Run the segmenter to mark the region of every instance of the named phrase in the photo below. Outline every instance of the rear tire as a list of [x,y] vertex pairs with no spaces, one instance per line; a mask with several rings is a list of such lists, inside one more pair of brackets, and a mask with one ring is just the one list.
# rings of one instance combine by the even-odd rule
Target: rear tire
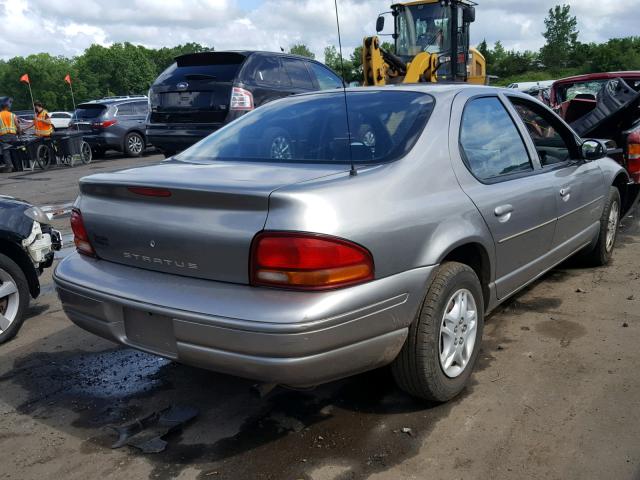
[[29,304],[29,287],[24,273],[18,265],[7,256],[0,254],[0,344],[4,343],[16,336],[24,321],[24,316]]
[[135,132],[131,132],[125,137],[124,146],[124,153],[129,157],[137,157],[141,156],[144,151],[145,147],[145,141],[141,134]]
[[93,156],[92,150],[90,146],[86,141],[82,141],[81,146],[81,152],[80,154],[81,162],[86,165],[91,163]]
[[615,245],[620,220],[621,210],[621,199],[619,191],[616,187],[610,187],[609,191],[609,195],[600,220],[600,230],[596,245],[591,252],[586,254],[586,259],[589,264],[595,266],[602,266],[606,265],[610,262]]
[[484,303],[481,285],[475,272],[469,266],[455,262],[447,262],[440,266],[426,295],[421,308],[416,318],[409,328],[408,337],[400,353],[392,364],[392,373],[399,387],[411,395],[428,401],[445,402],[457,396],[467,385],[477,359],[481,341],[484,323]]

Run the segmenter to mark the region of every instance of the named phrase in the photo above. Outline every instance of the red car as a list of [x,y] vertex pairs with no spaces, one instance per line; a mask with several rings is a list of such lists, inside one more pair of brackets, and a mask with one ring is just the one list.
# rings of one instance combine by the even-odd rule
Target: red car
[[556,81],[550,89],[550,103],[552,108],[569,123],[580,136],[612,140],[616,143],[616,148],[610,152],[611,156],[626,167],[631,177],[636,183],[640,185],[640,71],[627,71],[590,74],[571,77]]

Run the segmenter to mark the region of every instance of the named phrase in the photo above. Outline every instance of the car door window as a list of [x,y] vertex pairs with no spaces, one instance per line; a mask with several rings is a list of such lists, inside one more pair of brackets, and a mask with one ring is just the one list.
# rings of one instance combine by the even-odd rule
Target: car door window
[[310,62],[308,64],[318,83],[320,89],[323,90],[342,88],[343,86],[342,80],[336,75],[328,69],[318,64]]
[[509,98],[512,104],[525,125],[532,139],[539,157],[542,166],[556,165],[568,161],[571,157],[571,150],[568,143],[560,132],[558,122],[553,119],[551,114],[540,107],[525,100],[517,98]]
[[293,87],[308,90],[313,90],[313,83],[310,75],[303,61],[301,60],[287,58],[283,58],[282,60],[287,74]]
[[134,105],[134,111],[135,115],[147,116],[148,112],[148,102],[136,102]]
[[533,167],[524,143],[512,119],[502,103],[497,97],[484,97],[471,100],[466,106],[463,114],[460,137],[460,142],[464,158],[470,171],[481,181],[490,181],[506,176],[520,173],[533,171]]
[[134,113],[134,108],[132,103],[124,103],[126,104],[122,104],[117,107],[117,115],[118,117],[123,116],[133,115]]
[[281,62],[279,58],[273,57],[263,57],[258,60],[254,73],[254,81],[258,84],[268,86],[284,86],[289,84],[289,80],[283,73]]

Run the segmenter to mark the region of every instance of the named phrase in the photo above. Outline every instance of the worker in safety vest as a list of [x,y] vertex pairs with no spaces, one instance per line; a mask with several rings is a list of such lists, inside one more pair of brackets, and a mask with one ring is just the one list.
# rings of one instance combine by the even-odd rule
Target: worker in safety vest
[[2,149],[2,161],[5,171],[12,171],[12,165],[10,153],[8,149],[11,143],[16,141],[17,139],[16,135],[21,133],[21,128],[17,116],[10,111],[12,103],[12,99],[9,97],[0,97],[0,146]]
[[52,122],[48,113],[44,106],[41,102],[37,101],[34,104],[36,114],[34,119],[35,135],[39,137],[51,137],[53,130]]

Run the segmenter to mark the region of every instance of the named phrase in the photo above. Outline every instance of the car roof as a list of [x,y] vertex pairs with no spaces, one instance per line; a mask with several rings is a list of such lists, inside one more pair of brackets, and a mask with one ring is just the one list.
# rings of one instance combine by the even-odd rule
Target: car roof
[[308,57],[284,52],[277,52],[258,50],[222,50],[218,51],[211,51],[191,53],[182,55],[175,57],[175,60],[205,55],[213,55],[220,54],[221,56],[227,54],[233,54],[246,57],[253,55],[263,55],[287,57],[292,57],[307,61],[311,61],[317,63],[321,63],[316,60]]
[[114,97],[110,98],[110,97],[94,100],[89,101],[78,104],[78,108],[85,105],[100,105],[109,106],[124,103],[140,101],[141,102],[147,102],[147,97],[143,95],[140,96]]
[[559,85],[569,83],[573,83],[594,80],[622,78],[640,78],[640,71],[621,71],[617,72],[605,72],[588,74],[573,76],[558,80],[553,85]]

